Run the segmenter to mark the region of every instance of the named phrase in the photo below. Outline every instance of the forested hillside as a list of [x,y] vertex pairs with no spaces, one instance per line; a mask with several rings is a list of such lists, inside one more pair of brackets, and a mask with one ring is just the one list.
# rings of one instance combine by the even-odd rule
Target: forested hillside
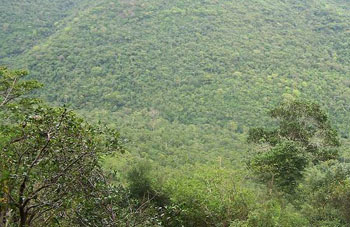
[[30,49],[34,46],[47,38],[60,28],[60,21],[67,17],[72,15],[79,7],[83,6],[84,0],[75,0],[77,1],[68,0],[40,1],[42,0],[28,1],[19,1],[2,1],[0,5],[0,12],[1,16],[0,19],[1,29],[0,38],[1,42],[0,59],[17,56]]
[[[190,156],[194,153],[211,152],[228,153],[236,147],[233,141],[250,126],[265,125],[268,120],[266,113],[269,108],[285,99],[304,97],[319,101],[327,106],[332,119],[343,136],[348,137],[350,119],[348,113],[347,98],[350,94],[349,67],[350,58],[348,53],[350,24],[349,5],[344,1],[293,1],[283,2],[270,0],[260,1],[142,1],[122,1],[100,0],[90,4],[85,1],[59,1],[51,3],[40,1],[29,4],[31,8],[19,1],[5,1],[2,6],[3,13],[1,19],[12,26],[3,25],[1,41],[3,54],[0,64],[6,63],[18,68],[29,68],[33,77],[46,84],[41,96],[51,102],[69,104],[94,118],[113,123],[133,142],[132,149],[149,154],[155,159],[159,159],[159,153],[185,153]],[[80,2],[84,7],[78,8]],[[17,13],[14,17],[11,10]]]
[[[216,222],[220,226],[258,226],[265,222],[272,226],[333,226],[349,223],[346,206],[335,207],[341,196],[348,198],[346,191],[349,187],[347,162],[350,131],[350,3],[346,0],[290,0],[286,1],[268,0],[142,0],[1,0],[0,5],[0,66],[5,65],[12,69],[29,69],[29,79],[37,80],[45,86],[30,93],[54,105],[67,107],[75,110],[93,124],[105,124],[121,133],[120,140],[127,151],[125,155],[103,156],[103,169],[115,171],[112,180],[126,186],[131,194],[124,193],[143,204],[146,195],[156,201],[144,215],[169,226],[211,226]],[[316,209],[323,200],[331,201],[321,211]],[[328,176],[337,176],[343,184],[339,185]],[[322,197],[327,193],[331,194],[330,198]],[[282,166],[294,164],[290,169]],[[265,156],[260,153],[270,150]],[[305,118],[315,122],[304,122]],[[320,183],[325,187],[316,188]],[[279,110],[275,114],[269,110]],[[156,211],[160,207],[167,210]],[[311,193],[316,190],[319,196]],[[137,213],[139,209],[130,209]]]

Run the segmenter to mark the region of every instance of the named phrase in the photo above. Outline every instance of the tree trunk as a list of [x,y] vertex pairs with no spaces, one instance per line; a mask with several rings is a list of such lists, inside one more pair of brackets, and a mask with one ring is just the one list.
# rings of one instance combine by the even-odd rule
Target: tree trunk
[[26,221],[27,217],[26,213],[24,209],[24,207],[20,207],[19,209],[20,213],[20,225],[18,226],[23,227],[27,226],[26,225]]

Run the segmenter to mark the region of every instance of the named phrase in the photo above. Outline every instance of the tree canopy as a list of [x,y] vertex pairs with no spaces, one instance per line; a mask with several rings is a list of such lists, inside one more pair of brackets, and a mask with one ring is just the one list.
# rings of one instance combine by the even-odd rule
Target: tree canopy
[[270,116],[276,119],[278,127],[275,129],[254,128],[249,131],[248,141],[262,144],[266,143],[272,148],[265,149],[254,157],[250,164],[254,171],[263,177],[264,181],[269,181],[272,185],[275,183],[284,190],[289,191],[293,191],[297,185],[297,181],[301,179],[304,170],[310,162],[316,163],[339,158],[338,148],[340,145],[339,137],[336,130],[332,128],[327,115],[318,104],[301,100],[295,100],[281,104],[270,111]]
[[73,209],[80,204],[82,200],[88,199],[89,194],[99,190],[100,184],[104,183],[102,170],[100,166],[100,158],[108,153],[123,151],[118,138],[118,133],[111,131],[107,133],[90,125],[71,111],[64,108],[50,107],[38,100],[23,97],[33,89],[41,86],[35,81],[26,81],[22,78],[28,74],[24,71],[11,71],[5,68],[0,68],[0,86],[1,100],[0,113],[2,117],[0,124],[0,189],[0,199],[1,203],[0,210],[0,223],[16,223],[20,226],[52,225],[61,217],[68,218],[67,210]]

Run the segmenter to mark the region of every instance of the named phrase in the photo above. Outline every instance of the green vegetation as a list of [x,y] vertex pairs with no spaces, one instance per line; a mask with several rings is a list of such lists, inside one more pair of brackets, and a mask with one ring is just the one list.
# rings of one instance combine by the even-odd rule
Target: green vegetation
[[268,152],[265,151],[253,158],[251,164],[252,169],[259,174],[261,179],[270,183],[271,185],[276,184],[288,192],[292,192],[295,188],[297,181],[302,177],[302,173],[309,162],[316,163],[333,159],[337,159],[339,156],[337,148],[340,144],[337,133],[330,125],[327,115],[321,110],[318,104],[299,101],[292,101],[294,102],[285,103],[270,112],[271,116],[279,120],[279,128],[275,130],[266,130],[259,128],[249,130],[248,140],[253,142],[273,146]]
[[[0,194],[1,205],[0,216],[0,222],[5,225],[19,224],[17,226],[28,226],[49,225],[58,222],[59,215],[63,219],[73,221],[80,216],[78,204],[96,192],[103,182],[102,173],[99,163],[100,156],[111,151],[117,151],[121,150],[117,134],[106,134],[100,136],[101,132],[93,128],[67,109],[49,107],[37,100],[20,97],[40,85],[34,81],[19,81],[27,72],[19,71],[9,71],[5,68],[0,68],[0,86],[1,99],[0,112],[2,116],[0,138],[0,165],[1,169],[0,182],[1,187]],[[91,201],[95,205],[93,209],[98,210],[95,206],[102,208],[105,198],[101,197],[99,202]],[[84,205],[88,205],[89,201],[84,201]],[[100,196],[104,196],[101,192]]]
[[[266,114],[268,110],[285,99],[304,98],[315,100],[327,108],[332,122],[343,137],[348,137],[350,121],[348,113],[347,98],[350,93],[348,77],[350,60],[346,51],[349,41],[348,35],[350,20],[348,3],[341,1],[330,0],[314,1],[293,1],[283,2],[270,0],[258,1],[205,1],[201,0],[187,1],[182,0],[172,1],[119,1],[115,0],[83,1],[53,1],[39,0],[30,3],[29,9],[19,1],[4,1],[1,8],[7,13],[2,15],[0,20],[11,22],[11,26],[23,25],[23,21],[39,23],[43,17],[49,23],[47,36],[40,33],[34,38],[25,38],[24,33],[18,30],[3,30],[1,42],[3,49],[19,47],[25,50],[16,56],[7,54],[0,62],[15,68],[28,68],[33,77],[46,85],[40,93],[43,98],[55,104],[67,104],[93,120],[101,120],[120,130],[121,134],[131,141],[127,146],[129,150],[142,157],[176,167],[185,163],[199,161],[206,163],[221,157],[228,166],[236,165],[244,141],[241,134],[247,132],[249,127],[266,126],[271,122]],[[21,37],[25,40],[36,40],[31,45],[15,44],[11,37]],[[45,6],[56,12],[48,14],[33,13],[37,7],[48,13]],[[15,17],[22,21],[14,21],[12,12],[18,9],[23,9],[21,14]],[[24,30],[29,33],[33,30],[27,26]],[[8,6],[16,3],[16,7]],[[40,27],[35,24],[29,26]]]
[[[196,164],[180,166],[176,169],[168,168],[145,160],[141,160],[136,156],[121,158],[120,153],[124,151],[117,132],[104,127],[92,126],[72,112],[65,108],[49,107],[41,101],[25,96],[32,90],[42,86],[38,82],[22,79],[28,74],[24,71],[13,71],[0,67],[0,113],[2,117],[0,139],[1,153],[0,170],[0,224],[6,226],[35,226],[39,225],[60,226],[215,226],[345,226],[349,224],[349,187],[350,167],[348,163],[340,160],[338,152],[333,151],[333,147],[339,147],[337,132],[333,130],[325,114],[317,104],[298,100],[284,103],[271,111],[271,116],[279,119],[279,128],[274,130],[251,129],[247,140],[266,144],[253,149],[258,149],[250,159],[251,172],[243,166],[236,170],[219,166]],[[252,176],[259,177],[267,186],[261,185]],[[123,159],[114,163],[117,158]]]
[[[287,1],[265,0],[177,0],[173,1],[159,0],[5,0],[0,2],[0,65],[9,65],[0,69],[0,226],[237,226],[350,226],[349,171],[350,118],[348,100],[350,93],[350,58],[348,52],[350,45],[350,6],[346,0],[295,0]],[[29,69],[29,73],[10,69]]]
[[60,28],[59,21],[70,15],[76,10],[83,5],[84,0],[69,0],[59,1],[61,0],[45,1],[38,0],[28,1],[13,0],[15,1],[2,1],[0,4],[0,32],[1,47],[0,50],[0,61],[4,58],[17,56],[30,49],[51,35]]

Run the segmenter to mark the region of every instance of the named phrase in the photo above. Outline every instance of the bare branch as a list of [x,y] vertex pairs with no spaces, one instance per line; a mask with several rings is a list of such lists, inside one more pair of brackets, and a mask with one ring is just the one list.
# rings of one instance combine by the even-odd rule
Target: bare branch
[[0,107],[4,106],[5,105],[14,98],[10,98],[10,95],[13,90],[13,88],[14,88],[17,81],[17,78],[15,78],[13,82],[11,87],[8,89],[7,88],[6,95],[3,101],[0,105]]

